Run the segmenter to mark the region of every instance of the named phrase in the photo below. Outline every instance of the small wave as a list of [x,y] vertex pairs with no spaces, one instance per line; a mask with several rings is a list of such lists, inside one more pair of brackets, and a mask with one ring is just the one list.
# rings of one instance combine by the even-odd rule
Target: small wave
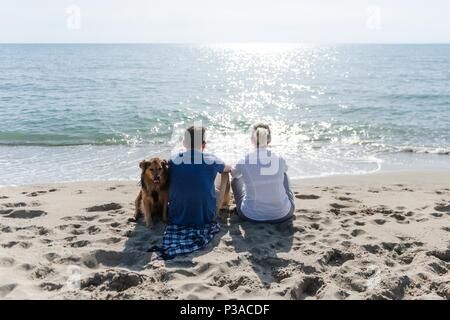
[[436,148],[418,147],[402,147],[404,148],[400,148],[398,152],[401,153],[406,153],[425,154],[446,155],[450,155],[450,149],[444,148]]
[[444,101],[448,101],[449,98],[450,100],[450,95],[446,94],[408,94],[404,93],[406,94],[389,94],[384,96],[384,98],[386,98],[391,101],[392,100],[423,100],[428,101],[432,99],[436,99],[435,100],[439,99]]
[[128,145],[125,143],[121,144],[115,143],[65,143],[40,142],[0,142],[0,146],[5,147],[28,147],[26,146],[33,147],[66,147],[87,146],[103,146],[124,145]]

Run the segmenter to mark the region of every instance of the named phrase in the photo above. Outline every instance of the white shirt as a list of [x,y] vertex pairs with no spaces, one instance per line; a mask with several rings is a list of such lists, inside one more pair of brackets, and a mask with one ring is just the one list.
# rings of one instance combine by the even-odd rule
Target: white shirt
[[283,183],[284,179],[284,175],[287,170],[286,160],[265,148],[260,148],[248,154],[236,164],[232,172],[233,177],[242,177],[244,184],[245,192],[245,196],[241,204],[241,210],[248,218],[259,221],[279,219],[285,217],[289,212],[291,208],[291,204],[289,200]]

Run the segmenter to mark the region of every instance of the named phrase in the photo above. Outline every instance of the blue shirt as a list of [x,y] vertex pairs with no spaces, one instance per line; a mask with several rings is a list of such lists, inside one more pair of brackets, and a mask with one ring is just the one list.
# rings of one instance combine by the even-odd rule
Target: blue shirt
[[224,169],[224,163],[219,159],[213,155],[196,151],[190,150],[172,157],[169,162],[169,196],[168,215],[170,224],[190,226],[202,226],[211,223],[214,217],[216,210],[215,178],[218,173],[222,173]]

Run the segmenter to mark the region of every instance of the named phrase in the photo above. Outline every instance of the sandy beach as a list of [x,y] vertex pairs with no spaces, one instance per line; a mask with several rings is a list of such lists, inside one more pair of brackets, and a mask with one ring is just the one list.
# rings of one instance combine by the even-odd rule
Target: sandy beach
[[134,209],[134,199],[139,189],[137,182],[119,181],[55,184],[0,188],[0,299],[288,299],[450,299],[450,171],[417,171],[413,172],[389,172],[356,176],[341,176],[293,181],[297,209],[293,221],[277,225],[254,224],[240,221],[231,211],[223,210],[220,215],[221,231],[205,250],[165,262],[146,252],[149,247],[160,242],[164,226],[160,221],[154,230],[127,221]]

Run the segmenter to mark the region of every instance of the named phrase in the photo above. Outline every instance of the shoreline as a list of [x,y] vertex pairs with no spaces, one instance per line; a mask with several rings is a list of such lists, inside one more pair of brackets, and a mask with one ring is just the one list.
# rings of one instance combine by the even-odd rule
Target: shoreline
[[[336,183],[340,180],[344,180],[348,182],[358,183],[363,181],[358,181],[366,177],[378,180],[377,178],[390,180],[393,179],[410,179],[412,175],[417,174],[428,179],[427,176],[431,179],[441,182],[445,181],[446,177],[450,177],[450,169],[421,169],[415,170],[406,169],[404,170],[380,170],[373,172],[349,174],[334,174],[319,176],[315,176],[299,178],[290,178],[292,184],[296,185],[304,181],[311,183],[320,183],[328,180]],[[113,179],[109,180],[87,180],[65,181],[60,181],[13,185],[0,185],[0,189],[16,188],[33,187],[57,185],[98,184],[112,184],[117,183],[130,185],[134,183],[138,184],[139,180],[137,179],[133,180],[119,179]]]
[[[30,147],[17,147],[5,152],[0,158],[4,165],[0,177],[0,186],[15,186],[48,183],[63,183],[93,181],[120,181],[139,178],[139,169],[137,164],[143,159],[151,155],[163,157],[167,157],[165,150],[142,147],[132,148],[125,148],[117,151],[115,147],[108,147],[92,156],[91,150],[78,150],[71,148],[63,148],[57,151]],[[363,153],[360,159],[343,159],[339,157],[331,159],[326,154],[322,160],[316,161],[307,155],[298,157],[291,155],[284,155],[289,165],[289,174],[292,179],[305,179],[346,175],[365,175],[380,172],[405,171],[439,170],[450,170],[449,155],[411,153],[395,154],[380,153],[372,156]],[[34,164],[26,174],[17,164],[30,161]],[[233,156],[229,159],[223,158],[227,155],[221,154],[217,150],[212,150],[227,163],[234,163],[238,159]],[[52,151],[52,159],[48,158],[48,153]]]
[[134,200],[139,188],[136,181],[117,181],[56,183],[0,188],[0,299],[305,299],[450,299],[450,170],[425,170],[427,171],[387,172],[355,176],[339,176],[296,180],[291,183],[296,199],[296,213],[292,221],[278,225],[254,224],[240,221],[238,217],[225,210],[220,213],[221,230],[206,249],[164,263],[145,251],[161,241],[164,225],[158,222],[152,231],[141,225],[127,222],[134,209]]

